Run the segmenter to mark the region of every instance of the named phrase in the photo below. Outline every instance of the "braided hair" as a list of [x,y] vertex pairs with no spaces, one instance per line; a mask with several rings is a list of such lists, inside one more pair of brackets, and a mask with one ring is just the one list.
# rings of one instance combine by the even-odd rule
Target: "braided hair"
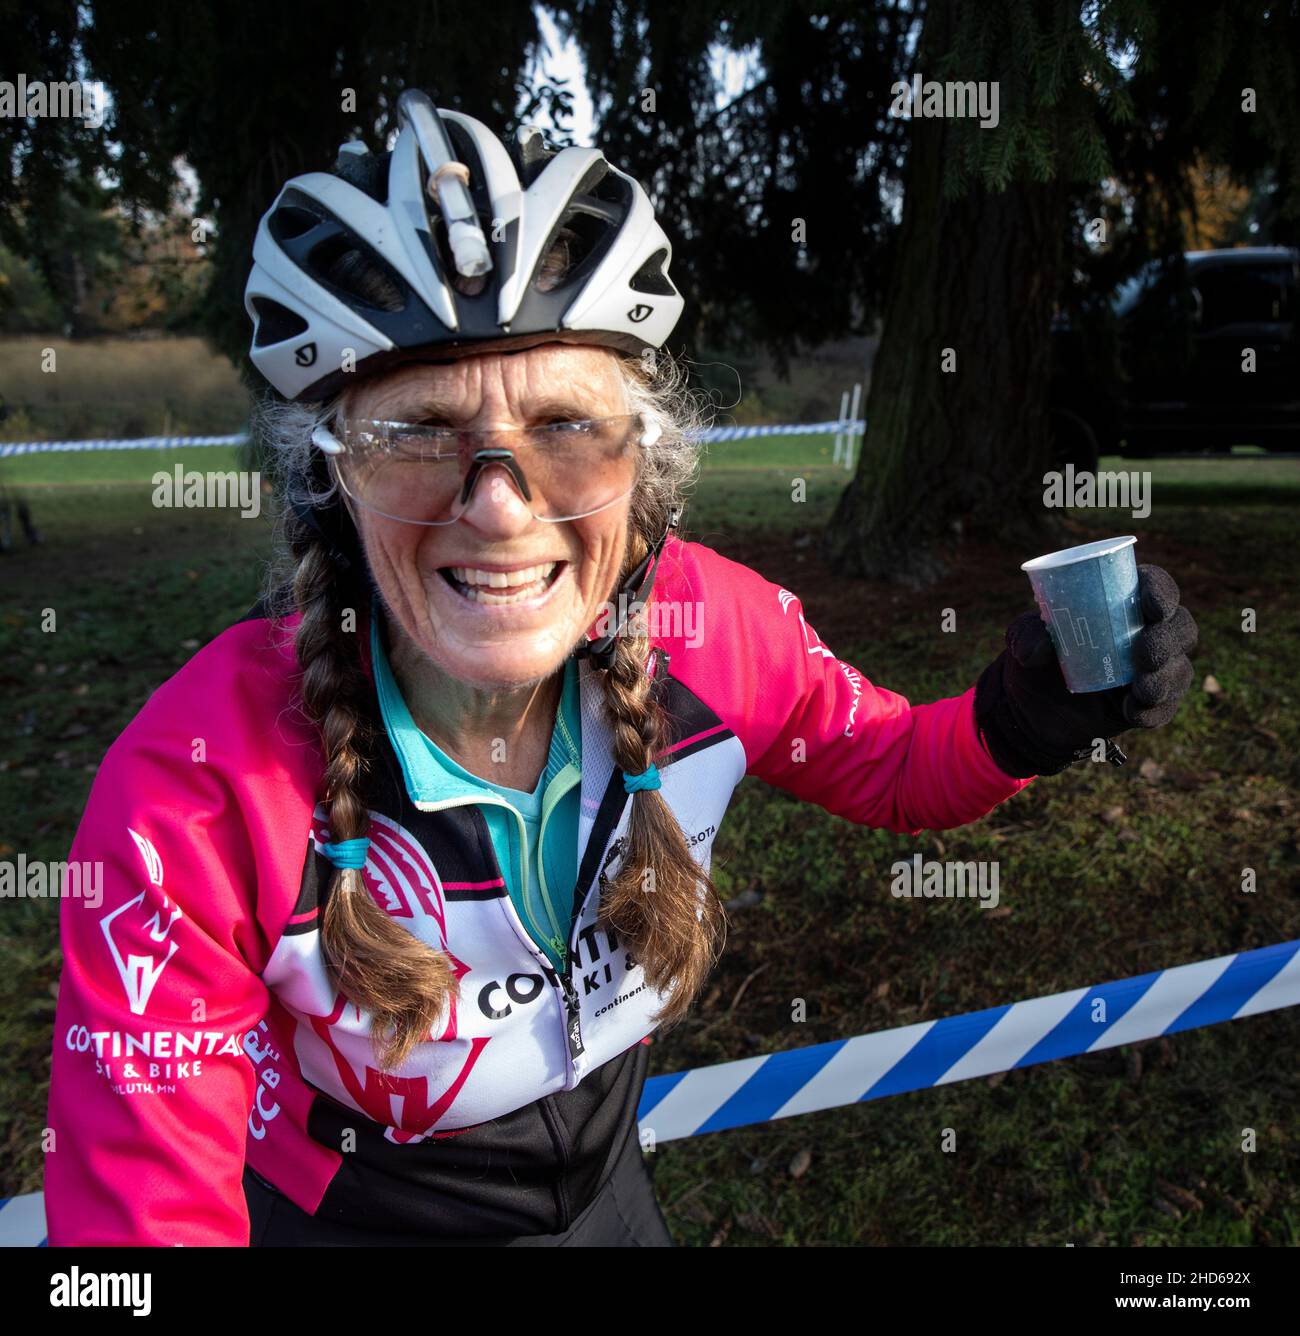
[[[328,501],[310,444],[311,430],[332,416],[334,404],[309,405],[262,399],[254,423],[277,465],[284,580],[272,569],[267,592],[279,613],[301,613],[293,643],[301,674],[301,707],[320,736],[324,762],[317,798],[326,813],[332,843],[368,836],[369,816],[362,789],[381,733],[375,691],[362,665],[356,633],[371,609],[372,593],[360,559],[342,569],[332,553],[336,542],[300,507]],[[680,826],[659,790],[635,791],[617,872],[602,871],[598,923],[618,936],[654,989],[666,998],[655,1020],[663,1028],[680,1022],[699,992],[724,942],[725,916],[709,873],[692,857]],[[419,1043],[429,1039],[460,989],[449,955],[421,941],[387,914],[367,890],[360,869],[333,868],[321,894],[321,946],[327,968],[340,993],[373,1017],[371,1035],[377,1065],[389,1071],[400,1067]],[[658,421],[661,439],[650,448],[630,506],[629,535],[620,582],[644,559],[698,467],[698,448],[687,436],[704,411],[701,402],[684,391],[685,371],[662,354],[652,366],[626,356],[619,359],[631,410]],[[612,731],[614,764],[627,775],[639,774],[656,762],[669,739],[670,722],[646,666],[651,648],[643,611],[629,620],[618,637],[612,666],[603,674],[604,704]],[[336,507],[346,546],[359,553],[360,543],[343,507]]]

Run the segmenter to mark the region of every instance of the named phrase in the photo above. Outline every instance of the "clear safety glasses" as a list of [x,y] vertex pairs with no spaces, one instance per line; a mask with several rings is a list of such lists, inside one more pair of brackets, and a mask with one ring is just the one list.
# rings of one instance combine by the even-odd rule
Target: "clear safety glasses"
[[337,419],[334,430],[318,427],[312,440],[329,457],[344,492],[367,510],[395,520],[429,526],[455,523],[466,510],[482,475],[490,488],[513,486],[537,519],[553,523],[578,519],[598,512],[627,496],[636,484],[645,446],[653,445],[659,433],[638,414],[590,420],[559,422],[524,428],[478,431],[355,418]]

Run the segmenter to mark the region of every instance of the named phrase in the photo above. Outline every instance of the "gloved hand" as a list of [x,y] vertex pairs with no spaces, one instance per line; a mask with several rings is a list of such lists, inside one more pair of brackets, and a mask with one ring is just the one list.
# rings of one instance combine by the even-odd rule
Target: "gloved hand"
[[1198,629],[1189,611],[1180,605],[1178,588],[1171,575],[1156,565],[1139,565],[1139,606],[1145,623],[1133,640],[1134,680],[1130,684],[1099,692],[1075,694],[1068,692],[1049,633],[1037,611],[1026,612],[1007,628],[1006,648],[981,676],[976,687],[975,712],[980,734],[990,756],[1006,774],[1017,778],[1058,773],[1076,760],[1086,759],[1096,738],[1111,738],[1135,726],[1149,729],[1170,721],[1194,677],[1190,657],[1197,647]]

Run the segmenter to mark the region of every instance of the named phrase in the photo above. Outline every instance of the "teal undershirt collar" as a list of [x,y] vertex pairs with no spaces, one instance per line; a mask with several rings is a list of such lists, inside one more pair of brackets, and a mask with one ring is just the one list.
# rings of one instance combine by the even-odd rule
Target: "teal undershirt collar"
[[567,659],[558,715],[565,727],[553,726],[547,764],[533,792],[501,786],[469,772],[428,738],[415,724],[390,667],[379,626],[381,614],[378,605],[371,621],[371,653],[380,711],[387,734],[400,763],[408,795],[417,804],[462,802],[477,795],[485,818],[510,899],[529,933],[558,970],[563,968],[572,921],[574,888],[577,876],[577,849],[581,770],[581,721],[578,661]]

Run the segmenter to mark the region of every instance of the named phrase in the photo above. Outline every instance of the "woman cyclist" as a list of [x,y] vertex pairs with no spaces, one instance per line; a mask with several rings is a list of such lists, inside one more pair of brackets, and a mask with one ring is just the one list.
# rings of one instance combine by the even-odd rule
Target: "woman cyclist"
[[650,1034],[686,1014],[720,948],[725,920],[708,874],[712,846],[735,786],[751,774],[856,823],[912,834],[974,822],[1039,775],[1061,772],[1101,738],[1169,721],[1190,680],[1195,627],[1167,573],[1145,566],[1133,686],[1072,697],[1035,612],[1011,625],[1006,649],[962,695],[918,705],[873,684],[822,644],[792,593],[674,531],[696,461],[691,404],[662,348],[683,306],[668,273],[671,249],[639,184],[588,147],[552,151],[530,130],[504,144],[480,121],[407,93],[390,154],[342,149],[334,169],[290,179],[260,224],[246,294],[254,365],[271,387],[255,425],[278,464],[288,569],[251,613],[207,645],[155,694],[107,752],[70,855],[103,863],[103,904],[64,900],[45,1201],[52,1245],[670,1245],[639,1144],[637,1118]]

